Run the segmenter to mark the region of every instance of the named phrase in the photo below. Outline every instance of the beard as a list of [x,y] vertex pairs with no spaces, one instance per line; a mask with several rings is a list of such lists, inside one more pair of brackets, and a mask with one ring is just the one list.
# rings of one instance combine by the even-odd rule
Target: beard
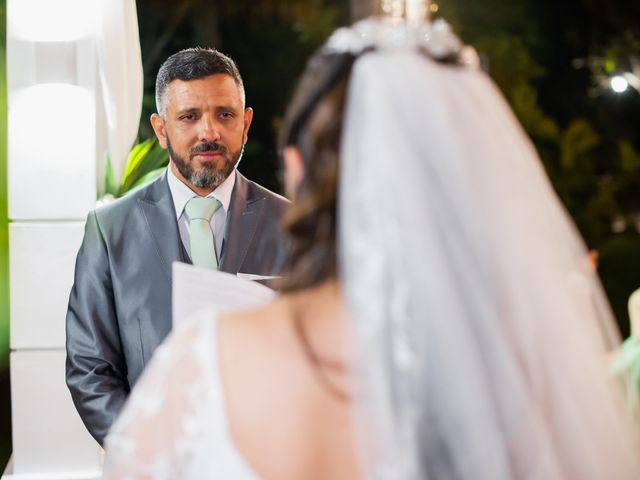
[[[179,172],[183,178],[196,187],[214,190],[234,171],[243,153],[244,145],[240,151],[236,153],[231,152],[224,146],[215,142],[204,142],[197,145],[189,150],[189,161],[177,154],[173,149],[169,139],[167,136],[167,149],[171,159]],[[205,163],[198,169],[194,169],[191,159],[195,154],[210,151],[216,151],[220,152],[224,160],[224,165],[219,170],[214,163]]]

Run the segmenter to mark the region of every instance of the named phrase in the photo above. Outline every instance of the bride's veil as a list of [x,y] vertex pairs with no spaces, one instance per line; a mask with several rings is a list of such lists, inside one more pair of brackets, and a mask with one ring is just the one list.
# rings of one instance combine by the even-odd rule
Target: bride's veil
[[339,201],[339,263],[358,353],[357,372],[363,383],[356,395],[364,470],[368,479],[559,479],[592,480],[638,478],[638,444],[623,408],[617,383],[608,373],[607,354],[619,341],[603,290],[588,261],[584,244],[558,199],[531,144],[493,83],[478,68],[433,60],[434,55],[451,60],[461,49],[444,26],[438,44],[434,28],[413,32],[397,25],[396,33],[378,34],[379,21],[336,32],[325,48],[352,51],[357,57],[351,72],[342,138]]

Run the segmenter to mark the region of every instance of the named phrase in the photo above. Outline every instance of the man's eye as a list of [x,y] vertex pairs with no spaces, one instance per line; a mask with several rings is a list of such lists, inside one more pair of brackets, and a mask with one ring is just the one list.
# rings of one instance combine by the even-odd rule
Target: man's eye
[[225,119],[229,119],[233,117],[233,114],[230,112],[222,112],[220,116]]
[[180,117],[181,120],[191,120],[195,119],[195,115],[191,114],[187,114]]

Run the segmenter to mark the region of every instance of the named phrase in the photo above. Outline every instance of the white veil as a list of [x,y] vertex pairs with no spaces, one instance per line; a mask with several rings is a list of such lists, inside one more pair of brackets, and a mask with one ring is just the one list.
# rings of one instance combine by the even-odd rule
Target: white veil
[[439,43],[424,29],[414,35],[405,26],[376,37],[376,21],[336,32],[326,48],[359,54],[351,72],[342,138],[339,202],[339,264],[358,349],[358,375],[365,381],[356,402],[362,414],[359,430],[367,479],[574,479],[578,480],[629,479],[640,477],[638,443],[623,408],[618,384],[608,374],[607,353],[619,340],[603,291],[588,262],[584,244],[554,192],[535,151],[494,84],[477,68],[436,62],[428,54],[449,58],[461,49],[455,38],[443,28]]

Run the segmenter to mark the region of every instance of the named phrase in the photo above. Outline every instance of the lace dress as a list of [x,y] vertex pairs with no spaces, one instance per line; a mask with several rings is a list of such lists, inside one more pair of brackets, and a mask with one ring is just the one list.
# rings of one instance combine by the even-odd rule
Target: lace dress
[[229,433],[218,366],[217,339],[217,315],[211,310],[201,312],[190,322],[175,330],[158,349],[106,439],[106,454],[103,478],[123,480],[132,479],[181,479],[185,480],[220,479],[250,480],[259,478],[250,469],[234,446]]

